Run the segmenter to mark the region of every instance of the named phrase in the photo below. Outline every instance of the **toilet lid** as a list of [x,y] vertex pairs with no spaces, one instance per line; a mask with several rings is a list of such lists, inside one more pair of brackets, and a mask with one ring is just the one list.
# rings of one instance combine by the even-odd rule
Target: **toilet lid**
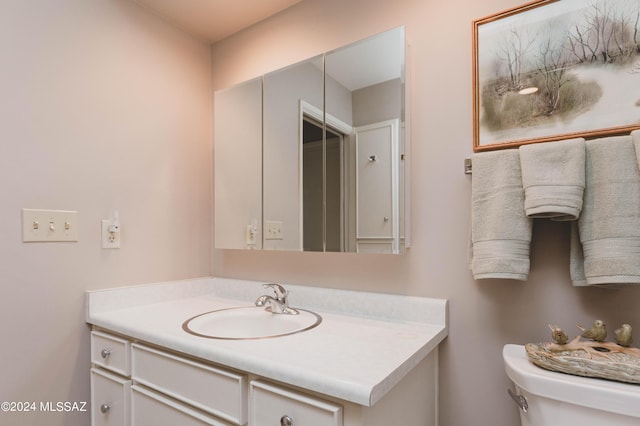
[[533,364],[529,359],[523,345],[506,344],[503,349],[503,358],[507,375],[518,387],[533,395],[628,416],[640,418],[640,385],[629,384],[601,379],[576,376],[546,370]]

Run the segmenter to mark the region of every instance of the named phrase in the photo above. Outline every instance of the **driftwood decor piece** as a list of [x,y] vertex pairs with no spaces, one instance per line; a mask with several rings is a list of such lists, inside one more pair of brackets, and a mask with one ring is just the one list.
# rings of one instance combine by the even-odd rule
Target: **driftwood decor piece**
[[581,340],[581,336],[577,336],[571,341],[565,344],[561,344],[548,342],[535,344],[531,343],[524,345],[530,360],[536,365],[545,369],[579,376],[600,378],[629,383],[640,384],[640,349],[622,346],[613,342],[585,341]]

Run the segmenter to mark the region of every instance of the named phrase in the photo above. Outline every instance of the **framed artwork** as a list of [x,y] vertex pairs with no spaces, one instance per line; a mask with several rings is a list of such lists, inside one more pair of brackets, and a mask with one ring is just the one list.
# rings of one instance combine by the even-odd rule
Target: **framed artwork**
[[576,137],[592,137],[627,133],[640,127],[640,0],[538,0],[481,19],[473,21],[473,147],[475,152],[519,146],[528,143],[553,141]]

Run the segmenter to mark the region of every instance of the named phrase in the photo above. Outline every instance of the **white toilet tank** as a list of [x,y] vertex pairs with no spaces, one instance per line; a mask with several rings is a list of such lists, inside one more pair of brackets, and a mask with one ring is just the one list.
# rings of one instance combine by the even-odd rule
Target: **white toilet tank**
[[581,377],[546,370],[536,366],[530,361],[523,346],[508,344],[503,347],[503,357],[507,375],[515,385],[516,392],[526,398],[528,408],[526,413],[520,410],[522,426],[640,426],[640,385],[628,384],[600,379]]

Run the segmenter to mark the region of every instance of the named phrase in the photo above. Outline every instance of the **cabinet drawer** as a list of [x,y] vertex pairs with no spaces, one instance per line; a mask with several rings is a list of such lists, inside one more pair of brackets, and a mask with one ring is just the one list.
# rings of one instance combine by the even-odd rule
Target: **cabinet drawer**
[[91,362],[97,365],[127,377],[130,376],[131,371],[130,366],[130,343],[126,340],[101,332],[93,331],[91,334]]
[[219,369],[137,344],[132,344],[132,376],[133,380],[193,406],[199,409],[237,424],[245,424],[247,415],[247,376]]
[[91,426],[128,426],[130,415],[130,395],[131,381],[109,373],[103,370],[91,368],[91,395],[92,415]]
[[195,410],[150,390],[136,385],[132,385],[132,393],[131,426],[201,426],[205,425],[220,426],[231,426],[230,424],[216,419]]
[[259,380],[255,380],[251,382],[250,395],[250,426],[265,426],[284,425],[289,424],[283,421],[287,416],[291,419],[291,426],[343,426],[342,406],[336,404],[269,384]]

